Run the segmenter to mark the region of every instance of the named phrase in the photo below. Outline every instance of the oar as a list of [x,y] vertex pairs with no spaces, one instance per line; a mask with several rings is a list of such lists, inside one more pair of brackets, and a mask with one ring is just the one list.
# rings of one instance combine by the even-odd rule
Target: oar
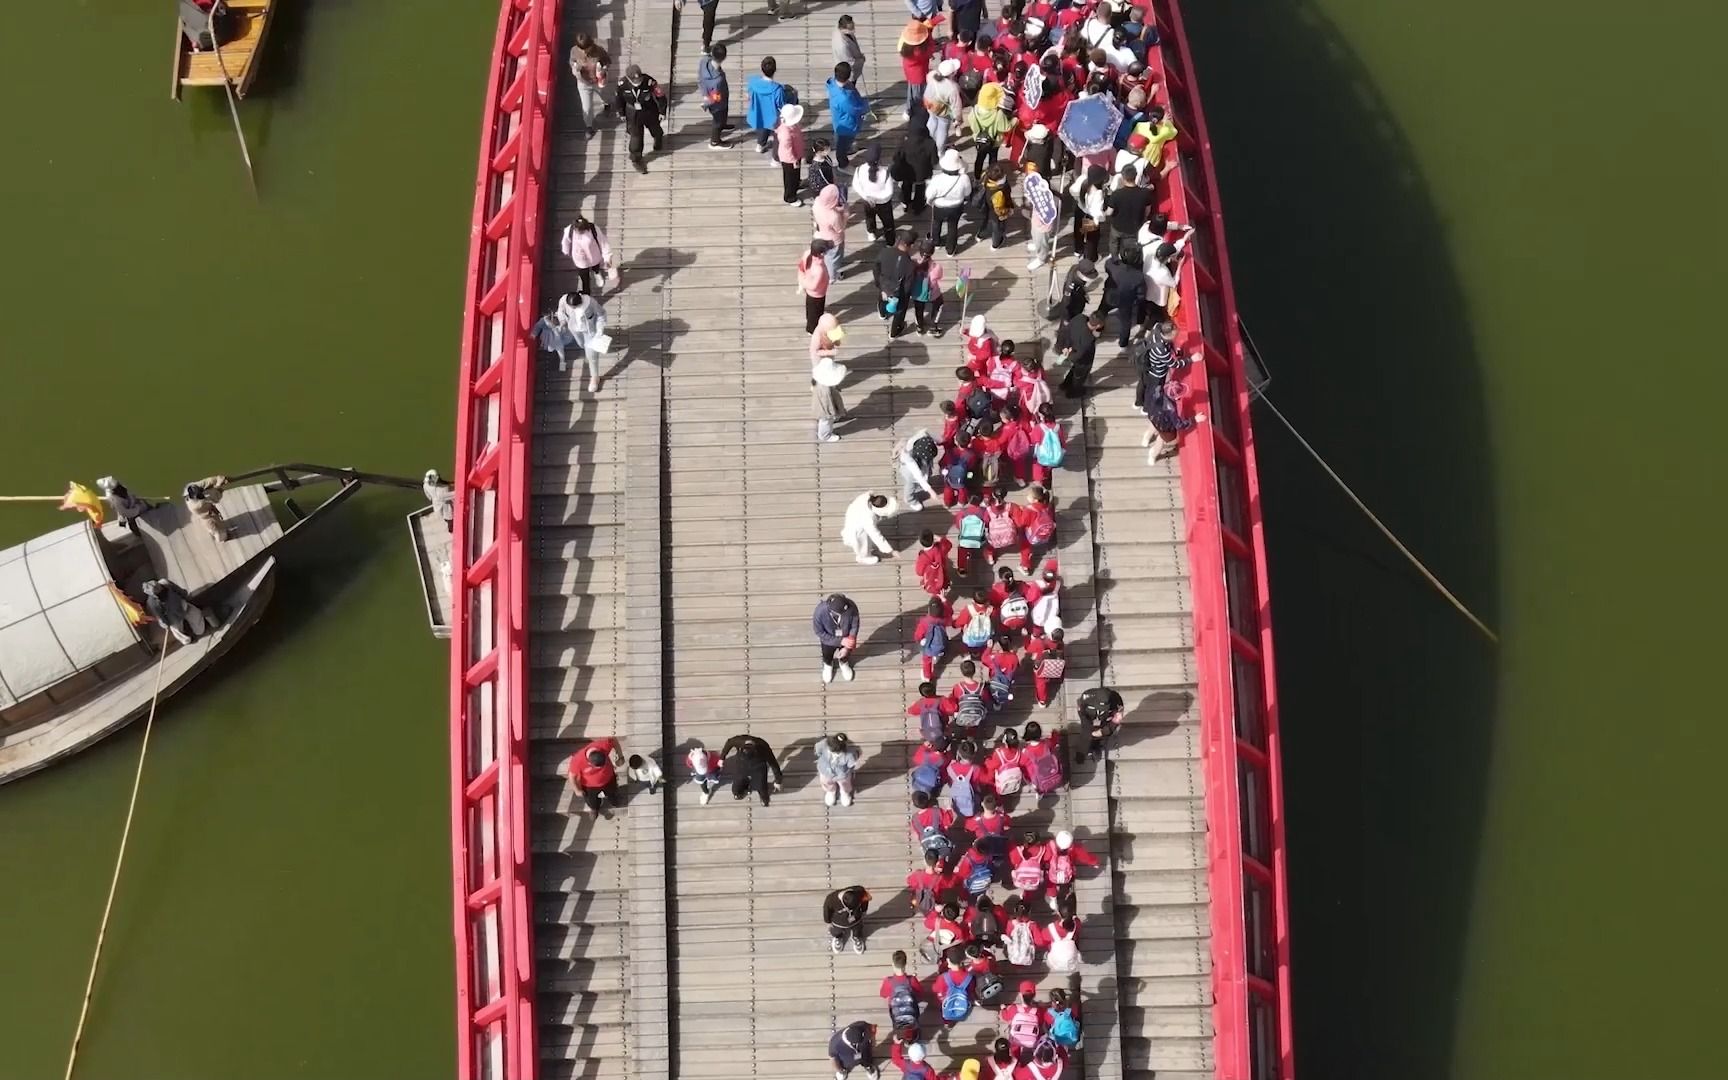
[[5,495],[0,497],[0,502],[52,501],[58,502],[63,499],[64,495],[29,496],[25,495]]
[[219,38],[215,21],[215,9],[213,8],[209,25],[213,48],[224,78],[224,89],[232,121],[239,143],[251,190],[255,198],[258,194],[254,169],[238,112],[236,95],[233,80],[229,73],[220,49]]

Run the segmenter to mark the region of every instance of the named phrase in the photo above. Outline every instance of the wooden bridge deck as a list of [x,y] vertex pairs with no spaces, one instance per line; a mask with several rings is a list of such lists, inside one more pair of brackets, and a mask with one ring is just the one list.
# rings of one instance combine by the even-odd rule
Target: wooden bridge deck
[[[892,951],[918,942],[902,883],[917,854],[906,829],[905,773],[916,738],[903,713],[920,678],[902,652],[924,599],[906,558],[860,567],[836,535],[845,505],[863,489],[895,490],[890,447],[918,427],[936,428],[960,347],[951,300],[945,337],[889,340],[873,313],[869,269],[876,250],[853,214],[846,274],[828,299],[849,330],[842,356],[854,372],[841,391],[854,416],[839,444],[814,443],[802,303],[792,290],[792,262],[810,238],[810,212],[780,205],[777,173],[744,137],[734,149],[710,152],[694,83],[700,16],[690,3],[675,54],[665,2],[565,3],[564,50],[576,28],[589,28],[622,66],[638,62],[673,94],[666,147],[640,176],[629,166],[616,120],[586,139],[568,77],[559,86],[543,286],[546,305],[576,283],[556,236],[579,210],[605,228],[625,271],[605,300],[615,345],[597,397],[543,358],[535,404],[533,672],[535,915],[542,1074],[549,1077],[823,1076],[828,1032],[856,1018],[886,1023],[877,987]],[[1211,1074],[1204,844],[1183,521],[1174,462],[1147,468],[1126,362],[1101,346],[1097,395],[1083,414],[1065,406],[1071,453],[1055,481],[1072,660],[1069,685],[1049,711],[1034,709],[1024,687],[1005,721],[1072,725],[1078,692],[1103,680],[1123,690],[1131,716],[1110,775],[1080,766],[1072,790],[1027,821],[1072,830],[1113,867],[1081,883],[1085,1075],[1106,1080]],[[734,118],[742,125],[746,80],[767,53],[807,106],[806,132],[828,135],[825,93],[836,7],[776,23],[761,4],[724,4],[717,39],[728,42]],[[559,770],[584,738],[606,734],[660,758],[674,784],[660,797],[636,792],[625,812],[600,822],[585,814]],[[749,730],[779,750],[787,783],[768,808],[721,793],[706,807],[682,777],[682,752]],[[1023,345],[1050,334],[1035,317],[1021,225],[1001,251],[967,243],[976,291],[971,310]],[[881,123],[865,133],[891,155],[901,128],[894,41],[907,16],[900,2],[847,4],[867,54]],[[821,687],[807,620],[817,599],[839,589],[861,605],[865,640],[855,682]],[[822,894],[857,883],[875,894],[868,955],[830,955],[818,911]],[[852,808],[824,808],[813,768],[814,741],[844,730],[867,754]],[[982,1011],[932,1047],[932,1062],[945,1070],[984,1043],[993,1014]],[[899,517],[886,532],[903,550],[936,514]]]

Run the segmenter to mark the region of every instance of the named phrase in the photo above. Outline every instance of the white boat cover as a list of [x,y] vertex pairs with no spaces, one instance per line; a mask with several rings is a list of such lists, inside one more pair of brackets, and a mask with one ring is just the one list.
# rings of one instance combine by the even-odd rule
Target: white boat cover
[[96,533],[88,521],[81,521],[0,552],[0,707],[9,706],[131,646],[140,639],[109,587],[109,572],[99,548]]

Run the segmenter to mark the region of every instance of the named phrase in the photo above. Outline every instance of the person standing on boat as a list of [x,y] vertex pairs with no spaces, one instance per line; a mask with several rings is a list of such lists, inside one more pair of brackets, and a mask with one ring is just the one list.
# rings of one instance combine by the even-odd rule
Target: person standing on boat
[[104,499],[124,526],[135,533],[137,529],[137,519],[153,508],[151,503],[134,495],[122,484],[112,476],[99,478],[97,485]]
[[429,503],[446,526],[453,524],[454,506],[453,486],[442,478],[436,470],[428,470],[423,476],[423,491]]
[[178,0],[179,20],[182,33],[193,51],[210,51],[227,38],[228,10],[219,0]]
[[621,805],[617,784],[617,764],[622,760],[617,741],[611,738],[600,738],[591,741],[569,761],[568,774],[589,810],[610,816],[605,804],[616,807]]
[[596,295],[599,291],[596,286],[605,287],[608,270],[614,263],[614,255],[605,233],[586,217],[579,215],[561,234],[561,251],[569,257],[578,274],[581,293]]
[[580,110],[587,138],[592,138],[596,131],[598,119],[609,108],[604,94],[607,73],[612,61],[606,50],[593,40],[589,32],[577,32],[569,58],[570,67],[577,80]]
[[186,508],[192,516],[207,528],[218,542],[224,542],[230,538],[229,528],[217,503],[228,482],[224,475],[215,475],[185,485],[183,497]]
[[142,587],[147,613],[182,645],[188,645],[214,630],[219,624],[213,613],[195,603],[184,589],[165,578],[145,581]]
[[644,154],[644,132],[652,136],[652,148],[656,153],[662,149],[664,139],[661,118],[666,110],[666,101],[663,89],[653,77],[645,75],[637,64],[631,64],[626,68],[625,78],[618,91],[620,108],[624,116],[628,134],[628,151],[630,160],[638,172],[646,173]]
[[[754,788],[763,806],[769,806],[771,790],[778,790],[783,780],[781,767],[773,750],[766,741],[754,735],[740,734],[729,739],[722,749],[720,756],[722,763],[736,752],[738,756],[737,771],[732,782],[732,793],[735,800],[743,800]],[[770,770],[773,775],[771,789],[769,777]]]

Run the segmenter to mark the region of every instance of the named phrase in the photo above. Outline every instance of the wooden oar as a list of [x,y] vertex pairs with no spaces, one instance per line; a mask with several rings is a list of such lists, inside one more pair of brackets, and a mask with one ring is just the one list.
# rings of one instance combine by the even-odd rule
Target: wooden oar
[[0,502],[52,501],[58,502],[63,499],[63,495],[30,496],[24,495],[5,495],[0,497]]
[[255,198],[258,193],[254,169],[238,112],[234,81],[227,68],[220,49],[219,38],[215,21],[215,8],[211,12],[210,30],[213,48],[224,78],[224,89],[232,121],[239,143],[248,177],[250,188]]

